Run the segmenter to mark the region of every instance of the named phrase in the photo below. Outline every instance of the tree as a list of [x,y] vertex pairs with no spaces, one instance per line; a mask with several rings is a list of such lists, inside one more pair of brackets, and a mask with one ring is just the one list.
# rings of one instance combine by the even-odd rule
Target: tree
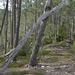
[[[21,0],[18,0],[17,9],[17,26],[16,30],[15,41],[14,46],[15,48],[18,44],[19,40],[19,31],[20,23],[21,11]],[[16,56],[14,59],[15,62],[16,58]]]
[[7,2],[6,7],[4,14],[2,21],[0,32],[0,36],[1,35],[4,24],[5,18],[7,11],[8,7],[8,3]]
[[7,1],[7,11],[6,9],[7,13],[6,11],[6,17],[5,28],[5,49],[4,54],[6,54],[7,46],[7,32],[8,20],[8,0]]
[[[36,64],[36,60],[39,49],[43,35],[44,35],[44,32],[48,18],[48,17],[42,21],[38,35],[36,40],[35,43],[32,54],[30,60],[29,65],[31,66],[35,66]],[[50,11],[51,9],[52,0],[47,0],[44,10],[46,13],[46,11]]]

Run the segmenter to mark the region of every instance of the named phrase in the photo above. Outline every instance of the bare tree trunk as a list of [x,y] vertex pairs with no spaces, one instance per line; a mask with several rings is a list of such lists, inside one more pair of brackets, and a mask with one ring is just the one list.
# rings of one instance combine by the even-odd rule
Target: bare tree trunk
[[[6,54],[7,46],[7,32],[8,20],[8,8],[7,8],[6,17],[5,29],[5,47],[4,54]],[[8,7],[8,0],[7,1],[7,7]]]
[[[35,0],[35,24],[37,21],[37,0]],[[37,28],[35,31],[35,39],[36,41],[37,33]]]
[[[39,31],[37,38],[35,42],[35,43],[32,54],[30,60],[29,65],[31,66],[35,66],[36,64],[36,60],[39,49],[43,35],[44,35],[44,31],[47,23],[48,17],[42,21]],[[51,10],[51,8],[52,0],[47,0],[44,11],[46,12],[47,11]]]
[[13,9],[14,5],[13,4],[14,1],[12,0],[12,8],[11,19],[11,30],[10,28],[11,36],[11,50],[13,47],[13,15],[14,17]]
[[56,13],[54,16],[54,28],[55,40],[55,44],[56,42],[56,37],[57,31],[56,33],[57,29],[56,20]]
[[13,21],[14,33],[14,37],[16,33],[16,0],[13,0],[13,15],[14,13],[13,17]]
[[61,12],[59,12],[58,22],[58,26],[57,33],[58,31],[57,36],[59,40],[59,29],[61,18]]
[[15,42],[14,46],[15,48],[18,44],[19,36],[19,32],[20,22],[21,10],[21,0],[18,0],[18,6],[17,10],[18,8],[17,13],[17,27],[16,31]]
[[[21,0],[18,0],[17,13],[17,27],[16,31],[15,40],[14,46],[15,48],[18,44],[19,40],[19,31],[20,23],[21,11]],[[15,61],[16,60],[16,56],[13,60]]]
[[25,33],[26,35],[27,27],[27,11],[25,11]]
[[1,33],[1,51],[3,51],[3,38]]
[[4,16],[2,20],[2,24],[0,32],[0,36],[1,35],[4,23],[6,14],[8,7],[8,2],[6,5],[5,13],[4,11]]
[[74,26],[75,22],[75,17],[73,15],[73,33],[75,30],[75,24]]

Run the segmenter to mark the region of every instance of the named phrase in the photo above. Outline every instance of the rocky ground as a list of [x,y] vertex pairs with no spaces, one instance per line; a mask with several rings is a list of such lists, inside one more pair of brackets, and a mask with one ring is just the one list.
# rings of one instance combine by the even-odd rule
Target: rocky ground
[[[75,60],[74,62],[72,57],[70,57],[70,55],[71,53],[66,49],[62,47],[57,48],[55,47],[56,48],[50,47],[52,48],[47,47],[47,48],[44,49],[51,51],[54,50],[56,54],[55,54],[52,56],[47,56],[47,55],[40,58],[40,60],[38,57],[39,61],[39,62],[37,66],[33,67],[33,68],[26,65],[25,65],[22,67],[18,68],[14,68],[13,71],[15,70],[16,71],[21,71],[25,70],[28,72],[24,75],[75,75]],[[50,58],[51,60],[52,58],[56,58],[58,60],[55,62],[51,62]],[[11,69],[7,69],[5,73],[9,71],[11,71]],[[42,62],[43,61],[45,62]]]

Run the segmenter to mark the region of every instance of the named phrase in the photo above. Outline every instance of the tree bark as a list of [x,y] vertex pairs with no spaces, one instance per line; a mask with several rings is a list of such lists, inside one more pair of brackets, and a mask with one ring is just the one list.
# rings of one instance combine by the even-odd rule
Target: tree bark
[[16,34],[16,0],[13,0],[13,15],[14,13],[13,17],[13,21],[14,33],[14,38]]
[[14,17],[13,9],[14,5],[13,4],[14,1],[12,0],[12,11],[11,16],[12,14],[11,19],[11,30],[10,28],[11,36],[11,50],[13,47],[13,15]]
[[[17,13],[17,26],[16,30],[15,41],[14,46],[15,48],[18,44],[19,38],[19,31],[20,23],[21,11],[21,0],[18,0]],[[12,60],[16,61],[16,57]]]
[[25,35],[27,31],[27,11],[25,11]]
[[15,42],[14,46],[15,48],[18,44],[19,36],[19,32],[20,22],[21,10],[21,0],[18,0],[18,2],[17,6],[18,4],[17,9],[17,26],[16,31]]
[[[35,66],[36,64],[36,60],[38,53],[41,42],[42,38],[44,35],[45,28],[47,23],[48,17],[42,21],[39,31],[37,38],[35,42],[35,43],[32,54],[30,60],[29,65],[31,66]],[[44,11],[46,12],[47,11],[51,10],[51,8],[52,0],[47,0]]]
[[[37,0],[35,0],[35,24],[37,21]],[[37,33],[37,28],[35,31],[35,39],[36,41]]]
[[5,13],[4,11],[4,16],[2,20],[1,30],[0,31],[0,35],[1,35],[4,24],[6,14],[8,7],[8,2],[6,5]]
[[5,47],[4,54],[6,54],[7,46],[7,32],[8,20],[8,0],[7,1],[7,8],[6,17],[5,28],[5,45],[4,49]]

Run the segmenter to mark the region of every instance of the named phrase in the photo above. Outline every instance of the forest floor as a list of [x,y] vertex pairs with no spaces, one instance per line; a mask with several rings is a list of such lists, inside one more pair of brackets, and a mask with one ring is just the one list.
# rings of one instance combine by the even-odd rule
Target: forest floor
[[[38,65],[32,68],[33,67],[27,67],[27,64],[25,64],[21,66],[14,68],[9,68],[5,71],[4,75],[75,75],[75,61],[73,61],[73,54],[67,49],[60,46],[61,47],[52,47],[46,46],[46,48],[45,46],[43,50],[45,51],[40,50],[40,52],[37,59],[39,63],[38,64]],[[16,62],[23,62],[23,60],[19,60]]]

